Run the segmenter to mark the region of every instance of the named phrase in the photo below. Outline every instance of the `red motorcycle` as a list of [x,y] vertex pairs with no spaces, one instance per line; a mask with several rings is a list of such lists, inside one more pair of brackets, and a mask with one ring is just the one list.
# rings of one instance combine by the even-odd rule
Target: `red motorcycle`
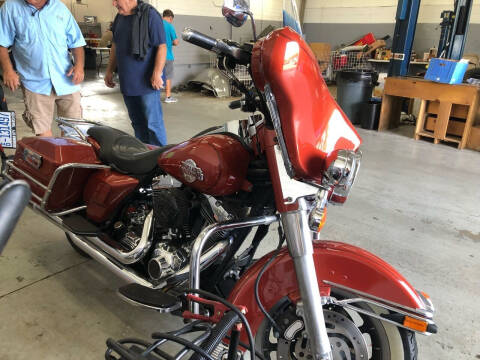
[[[13,160],[8,161],[4,174],[9,179],[25,179],[34,191],[30,207],[66,232],[68,240],[76,250],[95,259],[130,283],[118,291],[128,301],[165,312],[174,312],[181,308],[177,295],[187,287],[206,290],[248,309],[247,317],[258,350],[265,358],[326,359],[417,359],[415,333],[427,334],[436,333],[431,302],[425,293],[416,290],[391,266],[372,254],[352,245],[320,239],[320,231],[325,221],[327,204],[344,204],[360,167],[360,137],[329,93],[314,55],[302,37],[290,27],[284,27],[253,43],[240,44],[227,40],[217,40],[190,29],[183,31],[184,40],[217,53],[221,66],[243,93],[243,99],[230,105],[251,113],[248,119],[207,130],[180,144],[154,148],[116,129],[84,121],[59,119],[59,124],[68,134],[60,138],[31,137],[20,140]],[[254,256],[270,225],[279,222],[279,248],[255,262]],[[224,16],[237,27],[245,22],[248,7],[239,0],[224,8]],[[237,64],[246,65],[251,73],[254,85],[248,89],[235,79],[232,70]],[[191,302],[192,314],[201,314],[200,304]],[[248,342],[244,332],[241,340]],[[281,248],[284,239],[288,247]]]

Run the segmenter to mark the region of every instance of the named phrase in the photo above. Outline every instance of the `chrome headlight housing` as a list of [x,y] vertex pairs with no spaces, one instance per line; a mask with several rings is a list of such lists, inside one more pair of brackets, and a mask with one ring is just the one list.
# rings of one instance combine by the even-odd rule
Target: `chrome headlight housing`
[[362,155],[361,151],[339,150],[336,158],[330,165],[325,173],[322,181],[322,185],[332,189],[331,195],[329,201],[336,204],[343,204],[346,200],[357,175],[360,166]]

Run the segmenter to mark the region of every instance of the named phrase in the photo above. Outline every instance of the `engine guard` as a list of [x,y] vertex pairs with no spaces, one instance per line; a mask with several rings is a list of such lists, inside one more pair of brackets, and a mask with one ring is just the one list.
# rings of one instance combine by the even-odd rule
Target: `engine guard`
[[[400,273],[387,263],[378,257],[360,248],[344,243],[329,241],[323,241],[314,245],[314,259],[319,287],[323,302],[331,302],[355,310],[359,310],[354,304],[365,303],[388,310],[389,315],[381,315],[371,312],[364,313],[390,323],[427,335],[436,332],[436,327],[432,320],[434,309],[432,304],[426,295],[415,290]],[[293,261],[285,247],[264,273],[259,285],[259,296],[263,305],[269,312],[283,297],[287,296],[294,302],[299,300],[299,293]],[[242,305],[247,307],[248,311],[246,315],[254,335],[264,319],[264,316],[255,300],[254,292],[256,279],[263,266],[272,257],[272,253],[266,255],[258,261],[242,276],[229,296],[229,301],[236,305]],[[348,299],[336,299],[329,296],[332,289],[349,294]],[[407,318],[413,321],[417,320],[423,324],[416,329],[404,324]]]

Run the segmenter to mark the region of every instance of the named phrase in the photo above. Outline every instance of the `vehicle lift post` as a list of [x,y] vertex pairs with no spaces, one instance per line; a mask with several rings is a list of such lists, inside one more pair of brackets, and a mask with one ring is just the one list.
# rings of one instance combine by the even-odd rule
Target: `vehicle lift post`
[[399,0],[397,8],[395,29],[393,39],[392,51],[393,55],[389,67],[388,76],[407,76],[413,44],[420,5],[420,0]]

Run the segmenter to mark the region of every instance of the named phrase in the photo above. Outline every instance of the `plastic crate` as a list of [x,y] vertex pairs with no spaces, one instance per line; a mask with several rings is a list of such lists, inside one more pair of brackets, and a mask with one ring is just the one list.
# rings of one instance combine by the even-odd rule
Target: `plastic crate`
[[424,79],[426,79],[437,82],[451,84],[458,84],[462,83],[464,75],[467,69],[468,65],[468,60],[462,60],[458,61],[436,58],[430,60],[428,69]]

